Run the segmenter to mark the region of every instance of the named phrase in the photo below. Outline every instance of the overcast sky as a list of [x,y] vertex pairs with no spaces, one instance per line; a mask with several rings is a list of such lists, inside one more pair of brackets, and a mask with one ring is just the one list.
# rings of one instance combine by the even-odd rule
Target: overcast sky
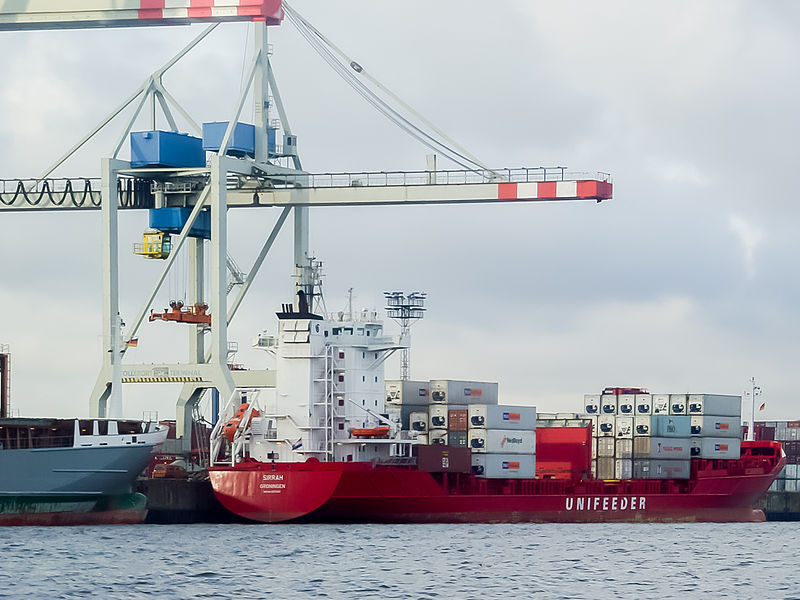
[[[743,393],[753,375],[762,388],[766,419],[800,418],[797,402],[800,327],[798,274],[800,205],[794,199],[793,180],[799,134],[797,66],[800,62],[800,5],[789,2],[664,2],[408,1],[400,8],[377,2],[293,0],[294,7],[374,76],[492,167],[555,165],[612,173],[615,199],[608,202],[420,207],[329,208],[312,210],[312,249],[326,263],[328,308],[344,307],[347,288],[354,287],[355,305],[382,309],[384,289],[424,290],[429,296],[427,317],[413,328],[412,377],[499,381],[503,403],[533,404],[545,411],[580,411],[582,396],[611,385],[648,387],[654,393]],[[100,362],[100,212],[0,213],[0,342],[12,345],[14,408],[24,415],[84,415]],[[0,34],[3,77],[0,97],[0,178],[35,177],[201,30],[197,27]],[[274,68],[305,167],[310,172],[424,169],[427,150],[378,114],[321,62],[288,21],[270,30]],[[252,39],[247,24],[222,25],[165,78],[166,85],[198,121],[227,120],[235,106]],[[291,296],[291,229],[286,227],[229,333],[242,347],[238,360],[258,369],[268,365],[265,355],[248,347],[259,330],[275,328],[274,311]],[[121,220],[122,317],[132,321],[161,266],[129,252],[147,225],[147,212],[128,212]],[[230,211],[230,252],[244,269],[252,262],[278,213],[272,209]],[[146,324],[128,361],[184,361],[185,331],[169,323]],[[63,176],[98,176],[100,157],[109,154],[125,123],[122,118],[60,171]],[[163,419],[174,416],[175,386],[126,387],[126,412],[157,410]],[[185,271],[170,278],[160,305],[185,289]],[[399,373],[395,361],[387,369],[387,378]]]

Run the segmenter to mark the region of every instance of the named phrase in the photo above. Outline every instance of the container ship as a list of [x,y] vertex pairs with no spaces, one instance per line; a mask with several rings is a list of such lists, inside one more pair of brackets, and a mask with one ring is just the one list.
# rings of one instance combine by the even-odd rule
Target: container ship
[[275,390],[238,390],[225,406],[211,436],[210,480],[220,504],[241,517],[267,523],[294,521],[416,523],[573,522],[763,522],[764,513],[754,508],[787,461],[779,442],[771,441],[741,442],[741,397],[704,394],[649,394],[644,389],[608,388],[601,394],[584,396],[583,413],[537,414],[535,407],[499,405],[497,383],[439,380],[425,382],[384,380],[383,362],[402,345],[385,335],[376,311],[319,316],[310,312],[302,296],[296,308],[286,304],[278,315],[278,336],[260,335],[257,344],[275,357],[277,374]]

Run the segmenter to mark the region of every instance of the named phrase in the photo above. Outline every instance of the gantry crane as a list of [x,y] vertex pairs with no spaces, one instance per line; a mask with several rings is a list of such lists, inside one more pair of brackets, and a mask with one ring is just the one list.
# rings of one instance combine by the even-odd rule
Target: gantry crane
[[[599,202],[612,197],[611,177],[604,173],[572,173],[563,168],[486,169],[469,159],[470,167],[460,170],[430,169],[420,172],[340,173],[313,174],[302,170],[295,137],[291,131],[270,64],[267,27],[280,24],[285,12],[297,14],[279,0],[208,0],[201,9],[189,0],[72,0],[66,9],[60,0],[40,0],[13,8],[0,3],[0,29],[50,29],[145,25],[170,25],[205,22],[213,24],[160,69],[156,70],[132,95],[36,180],[0,180],[0,212],[30,211],[100,210],[102,214],[103,363],[90,398],[92,416],[117,416],[122,412],[120,388],[122,382],[183,382],[176,415],[186,450],[191,450],[191,414],[206,389],[216,389],[227,399],[237,387],[275,387],[274,371],[230,371],[227,362],[228,348],[227,329],[291,211],[294,218],[294,259],[297,289],[313,294],[309,249],[309,208],[319,206],[405,205],[592,200]],[[151,126],[155,131],[157,103],[172,131],[178,130],[172,111],[176,110],[196,129],[201,129],[167,91],[161,78],[175,63],[223,21],[256,21],[255,51],[245,84],[216,150],[209,153],[206,165],[187,167],[136,167],[117,157],[141,109],[151,100]],[[186,245],[189,254],[190,288],[189,305],[210,308],[189,325],[190,359],[159,365],[121,364],[127,347],[121,338],[119,313],[118,210],[148,210],[171,207],[185,209],[187,214],[176,240],[165,254],[162,271],[125,336],[134,339],[179,251]],[[227,254],[227,209],[242,207],[278,207],[282,210],[235,298],[229,304],[226,274],[232,263]],[[101,160],[101,178],[49,178],[55,169],[117,115],[131,105],[137,106],[111,156]],[[229,153],[240,116],[251,87],[253,91],[255,143],[252,156]],[[279,152],[269,139],[276,134],[269,118],[271,98],[279,115],[284,143]],[[208,240],[188,235],[204,210],[211,222]],[[210,248],[210,297],[203,297],[204,282],[203,244]],[[352,60],[349,66],[357,75],[366,75],[359,64]]]

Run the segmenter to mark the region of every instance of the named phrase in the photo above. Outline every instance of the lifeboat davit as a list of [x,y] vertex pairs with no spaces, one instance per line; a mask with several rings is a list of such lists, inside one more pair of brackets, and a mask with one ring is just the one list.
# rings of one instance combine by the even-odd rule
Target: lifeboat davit
[[[237,428],[240,424],[246,412],[249,408],[250,404],[245,402],[241,404],[239,408],[231,419],[227,422],[223,428],[223,433],[230,443],[233,441]],[[260,413],[254,409],[251,414],[251,417],[258,417]]]
[[374,437],[378,438],[387,437],[389,433],[390,429],[388,426],[378,426],[380,427],[366,428],[354,428],[352,431],[352,437]]

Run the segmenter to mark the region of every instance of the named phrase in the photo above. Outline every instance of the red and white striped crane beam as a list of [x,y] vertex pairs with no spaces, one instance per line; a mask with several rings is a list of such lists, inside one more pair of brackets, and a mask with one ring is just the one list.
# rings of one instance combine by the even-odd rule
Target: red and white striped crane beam
[[281,0],[68,0],[6,0],[0,3],[0,30],[33,30],[172,25],[240,21],[264,22],[268,25],[280,25],[284,15]]

